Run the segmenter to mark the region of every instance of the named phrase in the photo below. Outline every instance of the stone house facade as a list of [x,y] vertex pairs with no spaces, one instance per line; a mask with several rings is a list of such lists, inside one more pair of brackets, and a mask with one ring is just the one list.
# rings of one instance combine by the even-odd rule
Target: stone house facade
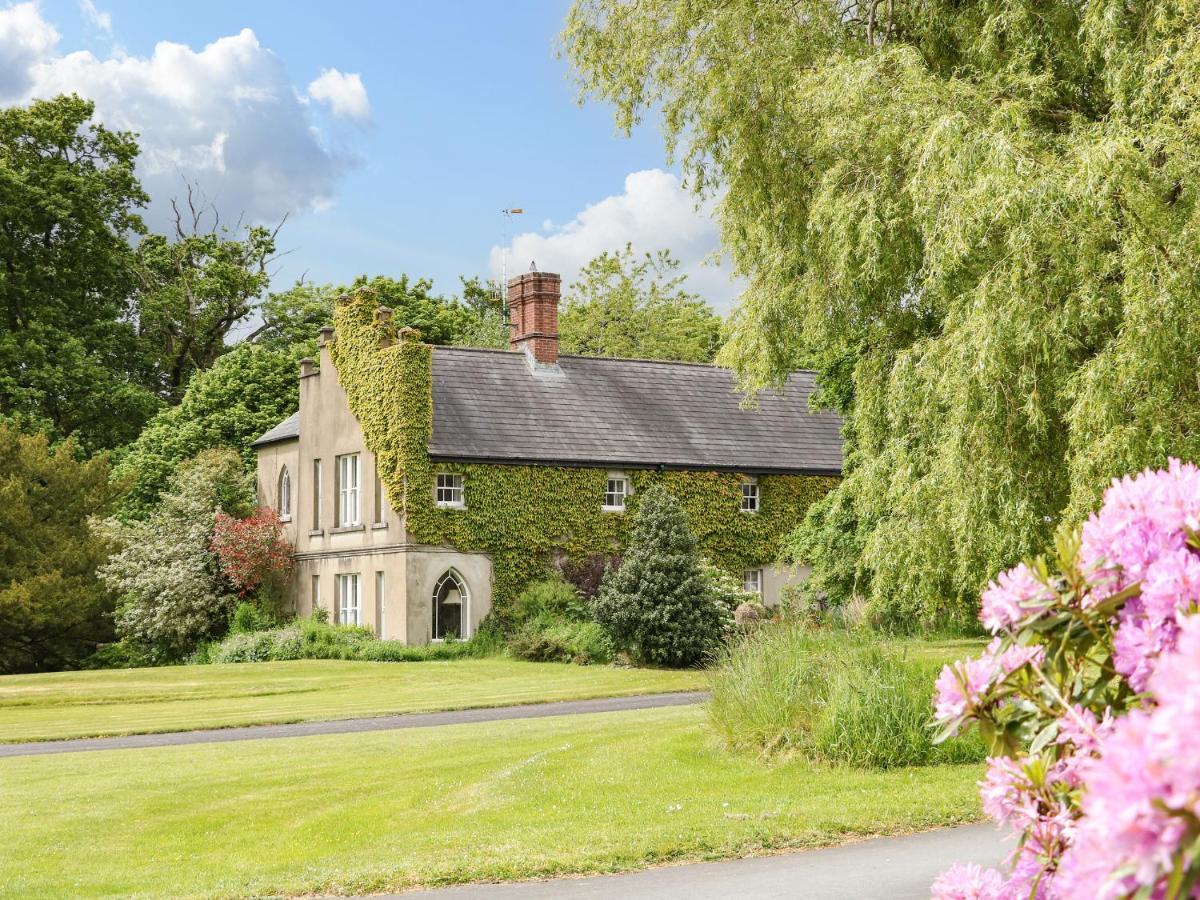
[[763,395],[754,408],[743,408],[730,372],[715,366],[560,355],[558,349],[559,276],[532,272],[509,281],[510,351],[430,346],[409,329],[395,329],[388,309],[375,309],[371,297],[353,297],[340,304],[335,327],[322,330],[319,361],[301,361],[299,411],[256,440],[259,502],[276,507],[296,553],[290,603],[301,616],[323,606],[335,621],[368,626],[381,636],[414,644],[471,635],[489,613],[555,561],[619,555],[640,490],[659,481],[681,497],[705,552],[772,605],[785,585],[806,575],[775,563],[779,538],[839,476],[842,462],[839,417],[808,408],[814,384],[812,373],[795,372],[781,391]]

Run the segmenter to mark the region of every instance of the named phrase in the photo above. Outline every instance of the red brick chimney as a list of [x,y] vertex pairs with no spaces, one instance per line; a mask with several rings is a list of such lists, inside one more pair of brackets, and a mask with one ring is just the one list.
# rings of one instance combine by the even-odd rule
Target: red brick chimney
[[560,297],[560,278],[558,274],[533,271],[509,280],[507,288],[511,322],[510,347],[515,350],[526,350],[538,364],[556,364],[558,357],[559,332],[558,327],[558,305]]

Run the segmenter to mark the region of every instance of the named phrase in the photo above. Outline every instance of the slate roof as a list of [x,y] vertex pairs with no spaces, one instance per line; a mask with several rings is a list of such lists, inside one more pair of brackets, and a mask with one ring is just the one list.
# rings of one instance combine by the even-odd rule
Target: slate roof
[[251,446],[256,447],[286,440],[299,438],[299,412],[297,411],[269,430],[253,442]]
[[560,355],[561,375],[532,374],[523,352],[434,347],[432,368],[433,433],[429,451],[433,459],[468,461],[732,470],[741,472],[839,474],[842,463],[840,417],[828,411],[810,412],[807,403],[816,386],[812,372],[793,372],[781,393],[763,392],[756,408],[742,408],[731,371],[708,365]]
[[[731,371],[711,365],[570,356],[559,357],[560,375],[532,374],[522,352],[434,346],[432,363],[433,433],[429,449],[431,458],[445,460],[623,467],[669,467],[764,473],[840,474],[842,461],[839,415],[827,411],[811,412],[807,403],[815,388],[813,372],[792,373],[782,392],[763,392],[756,408],[742,408]],[[299,437],[299,413],[294,413],[252,443],[256,447]]]

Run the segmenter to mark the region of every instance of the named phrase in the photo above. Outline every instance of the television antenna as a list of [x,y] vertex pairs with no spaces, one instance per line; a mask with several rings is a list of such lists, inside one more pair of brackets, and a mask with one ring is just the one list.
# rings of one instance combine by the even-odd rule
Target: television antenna
[[502,234],[502,273],[499,287],[503,322],[506,326],[511,325],[507,300],[507,256],[510,233],[513,223],[513,216],[525,214],[523,208],[518,207],[504,208],[501,212],[506,220]]

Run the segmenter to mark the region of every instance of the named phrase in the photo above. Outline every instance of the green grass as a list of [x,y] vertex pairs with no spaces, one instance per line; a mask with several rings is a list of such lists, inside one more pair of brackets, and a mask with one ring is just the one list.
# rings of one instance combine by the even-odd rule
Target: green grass
[[5,852],[0,855],[0,895],[28,897],[97,896],[215,896],[380,891],[413,886],[627,869],[670,860],[744,855],[767,849],[825,845],[856,836],[905,832],[977,819],[976,766],[941,766],[880,772],[810,765],[798,759],[771,764],[715,748],[702,709],[688,707],[412,730],[0,760],[0,809],[5,809]]
[[702,672],[589,667],[488,658],[406,664],[305,660],[287,662],[94,671],[0,677],[0,743],[330,719],[696,689],[707,686]]

